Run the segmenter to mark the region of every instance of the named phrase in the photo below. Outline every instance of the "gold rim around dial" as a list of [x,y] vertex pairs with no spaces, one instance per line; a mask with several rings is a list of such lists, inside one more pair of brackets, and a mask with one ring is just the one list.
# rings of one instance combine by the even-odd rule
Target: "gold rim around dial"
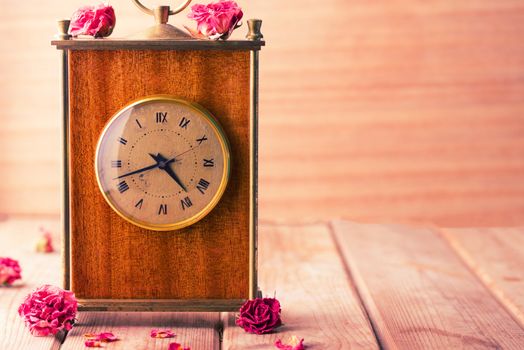
[[[101,192],[108,205],[121,217],[134,225],[154,231],[165,231],[178,230],[191,225],[204,218],[219,202],[227,186],[230,173],[230,150],[227,138],[221,126],[211,113],[198,104],[166,95],[153,95],[135,101],[127,105],[114,114],[106,124],[99,137],[95,155],[95,172],[98,185]],[[220,156],[216,164],[221,164],[222,168],[216,171],[213,176],[218,179],[211,189],[214,193],[209,198],[201,199],[200,208],[194,208],[195,212],[190,216],[177,221],[157,223],[147,220],[141,219],[136,215],[131,214],[138,212],[135,210],[126,210],[117,196],[117,191],[119,183],[108,180],[108,174],[113,174],[110,170],[106,148],[115,152],[115,147],[113,143],[118,141],[119,133],[113,134],[112,128],[117,124],[117,132],[119,127],[126,132],[130,132],[126,128],[131,119],[136,117],[141,130],[143,126],[138,121],[139,116],[146,122],[145,118],[153,118],[153,115],[146,114],[133,114],[135,109],[146,108],[154,109],[154,105],[169,106],[176,106],[182,111],[187,111],[187,115],[197,118],[195,124],[204,125],[206,131],[213,132],[205,139],[214,142],[214,146],[209,146],[215,156]],[[140,165],[125,161],[117,160],[123,168],[129,164],[130,168],[125,171],[132,170]],[[180,131],[173,131],[167,128],[158,128],[149,127],[149,134],[165,129],[176,134]],[[191,188],[194,194],[200,194],[202,188],[197,192],[193,189],[198,188],[195,175],[195,180],[191,179]],[[170,192],[168,197],[178,199],[177,195],[186,194],[181,190],[176,194]],[[152,169],[157,178],[159,172],[163,174],[161,169]],[[192,147],[191,142],[186,140],[194,153],[198,146]],[[131,175],[134,184],[137,175]],[[182,136],[174,138],[180,143],[180,137],[185,138]],[[161,209],[157,215],[165,214]],[[195,169],[199,166],[195,160]],[[135,195],[139,191],[133,188]],[[141,141],[136,141],[134,148]],[[150,119],[147,119],[147,123],[152,123]],[[169,205],[165,204],[166,212]],[[133,144],[130,138],[129,145]],[[142,167],[149,164],[140,164]],[[128,156],[131,161],[131,153]],[[164,140],[169,138],[165,135]],[[129,200],[137,200],[133,198]]]

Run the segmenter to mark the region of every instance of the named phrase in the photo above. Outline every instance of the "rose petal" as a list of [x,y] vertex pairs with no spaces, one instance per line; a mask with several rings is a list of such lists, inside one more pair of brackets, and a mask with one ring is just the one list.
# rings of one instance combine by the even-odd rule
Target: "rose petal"
[[113,342],[119,340],[112,332],[104,332],[96,334],[94,333],[90,333],[84,334],[84,337],[90,340],[95,340],[101,342]]
[[177,335],[170,329],[161,330],[159,329],[152,329],[150,335],[153,338],[173,338]]
[[101,341],[97,341],[97,340],[90,339],[85,341],[85,346],[88,347],[96,347],[100,348],[104,346],[103,345]]
[[275,343],[275,347],[281,350],[304,350],[305,348],[303,344],[304,339],[300,339],[296,336],[293,335],[290,339],[290,341],[286,344],[282,343],[281,339],[278,339]]
[[191,350],[190,347],[183,347],[180,343],[172,342],[174,343],[170,343],[169,346],[168,350]]

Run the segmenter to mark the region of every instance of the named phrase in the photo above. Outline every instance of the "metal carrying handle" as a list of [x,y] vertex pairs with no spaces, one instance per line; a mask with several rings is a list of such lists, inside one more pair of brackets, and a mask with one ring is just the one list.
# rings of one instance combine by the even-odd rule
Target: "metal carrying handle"
[[[174,9],[173,10],[169,9],[169,15],[174,15],[182,11],[190,4],[192,0],[185,0],[184,3],[183,3]],[[154,11],[151,9],[142,4],[139,0],[132,0],[138,8],[147,14],[152,15],[154,15]]]

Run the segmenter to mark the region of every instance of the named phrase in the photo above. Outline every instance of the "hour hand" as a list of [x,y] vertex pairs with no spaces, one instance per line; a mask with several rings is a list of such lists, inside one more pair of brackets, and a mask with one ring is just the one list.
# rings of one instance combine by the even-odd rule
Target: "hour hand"
[[170,177],[174,179],[181,188],[186,192],[187,192],[187,189],[178,177],[171,167],[170,164],[166,164],[168,165],[164,168],[163,169]]
[[164,157],[160,154],[159,153],[156,155],[149,153],[150,156],[158,162],[159,168],[165,171],[186,193],[187,189],[184,185],[171,167],[171,162],[175,161],[175,159],[171,159],[169,160]]

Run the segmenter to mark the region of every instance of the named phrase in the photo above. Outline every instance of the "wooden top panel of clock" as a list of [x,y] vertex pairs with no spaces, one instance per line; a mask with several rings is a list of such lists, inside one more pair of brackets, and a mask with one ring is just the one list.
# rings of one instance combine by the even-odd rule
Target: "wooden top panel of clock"
[[137,50],[145,49],[154,50],[259,50],[266,43],[262,40],[234,40],[220,41],[196,40],[192,39],[184,40],[138,40],[116,39],[72,39],[70,40],[53,40],[51,44],[62,50],[118,50],[122,49]]

